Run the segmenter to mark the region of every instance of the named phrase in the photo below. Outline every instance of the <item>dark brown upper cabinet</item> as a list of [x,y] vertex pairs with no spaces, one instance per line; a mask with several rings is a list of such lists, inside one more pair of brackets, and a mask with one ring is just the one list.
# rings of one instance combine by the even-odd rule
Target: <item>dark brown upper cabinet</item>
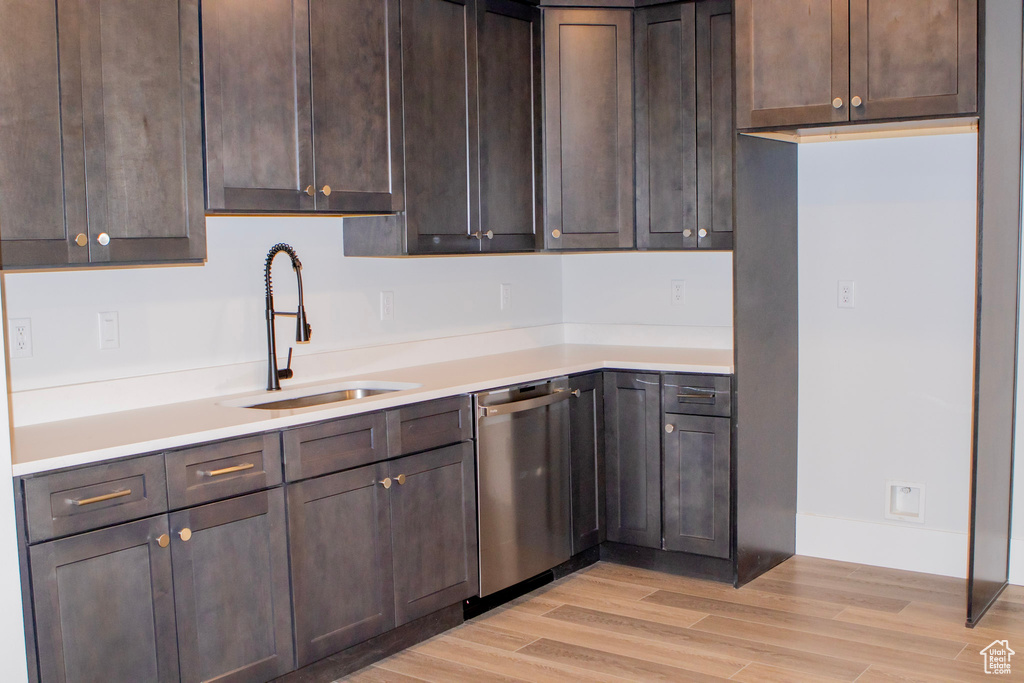
[[208,209],[217,212],[393,212],[404,208],[398,0],[267,0],[256,5],[242,0],[203,0],[203,55],[206,132]]
[[914,2],[872,2],[868,0],[735,0],[737,125],[740,129],[793,126],[855,121],[963,114],[977,111],[977,0],[918,0]]
[[597,249],[626,249],[634,247],[633,57],[632,10],[547,9],[544,16],[545,94],[544,116],[546,187],[545,247],[554,250]]
[[17,0],[1,0],[0,7],[0,197],[4,268],[201,261],[205,256],[205,218],[203,208],[202,118],[200,100],[198,0],[148,2],[59,0],[51,4]]
[[733,117],[733,64],[731,3],[727,0],[713,0],[709,2],[661,5],[637,10],[635,17],[636,233],[638,249],[727,249],[732,247],[732,177],[734,124]]

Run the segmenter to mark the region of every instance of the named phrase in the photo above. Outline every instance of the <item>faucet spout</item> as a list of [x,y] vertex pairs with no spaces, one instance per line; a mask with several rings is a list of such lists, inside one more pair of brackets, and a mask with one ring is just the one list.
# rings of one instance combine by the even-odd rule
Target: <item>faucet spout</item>
[[[265,268],[266,308],[268,355],[268,391],[280,390],[280,380],[292,378],[293,373],[290,367],[291,357],[291,350],[289,350],[288,366],[283,370],[278,369],[275,334],[275,316],[294,316],[296,320],[296,343],[308,343],[311,337],[311,327],[308,323],[304,306],[301,272],[302,265],[294,249],[288,244],[280,243],[273,246],[266,257]],[[297,281],[298,302],[296,312],[282,312],[274,310],[271,270],[274,259],[281,251],[289,255]]]

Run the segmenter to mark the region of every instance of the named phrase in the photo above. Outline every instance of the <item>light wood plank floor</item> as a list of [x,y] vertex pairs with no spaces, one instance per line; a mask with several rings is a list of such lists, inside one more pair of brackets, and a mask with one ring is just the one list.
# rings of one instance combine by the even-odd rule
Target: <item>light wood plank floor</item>
[[[600,563],[533,592],[450,631],[353,674],[347,680],[359,682],[600,681],[701,681],[722,680],[797,683],[823,681],[894,682],[1024,680],[1024,588],[1010,586],[977,629],[964,628],[965,584],[963,580],[796,556],[740,590],[725,585],[604,563]],[[996,639],[1007,639],[1021,653],[1019,661],[1011,661],[1015,676],[986,676],[980,651]]]

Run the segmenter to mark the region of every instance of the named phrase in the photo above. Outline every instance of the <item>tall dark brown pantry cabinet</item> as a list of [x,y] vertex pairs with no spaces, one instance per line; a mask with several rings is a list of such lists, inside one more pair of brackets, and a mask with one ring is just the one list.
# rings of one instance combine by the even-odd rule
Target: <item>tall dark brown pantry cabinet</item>
[[0,233],[5,267],[198,261],[205,257],[205,230],[200,85],[198,0],[146,2],[139,0],[58,0],[55,4],[20,0],[0,1],[0,51]]
[[399,9],[397,0],[269,0],[255,4],[241,0],[204,0],[203,5],[203,45],[208,204],[213,211],[262,212],[386,212],[400,210],[404,206],[399,38]]

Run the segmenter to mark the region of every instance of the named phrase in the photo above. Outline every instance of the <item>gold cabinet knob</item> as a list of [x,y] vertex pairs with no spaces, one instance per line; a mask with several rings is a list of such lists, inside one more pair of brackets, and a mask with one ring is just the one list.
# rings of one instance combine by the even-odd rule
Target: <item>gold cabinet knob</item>
[[389,489],[392,485],[392,479],[390,478],[385,478],[380,482],[383,486],[385,489]]
[[673,424],[666,424],[665,427],[665,432],[670,434],[674,432],[675,428]]
[[861,106],[863,102],[860,96],[853,96],[851,99],[851,105],[854,107],[859,107]]
[[399,474],[396,478],[397,481],[399,485],[404,485],[406,481],[406,476],[403,474]]
[[577,389],[575,389],[570,392],[573,396],[577,398],[581,397],[581,390]]
[[843,104],[843,100],[841,98],[837,97],[832,101],[832,105],[835,109],[839,109],[842,108]]
[[97,242],[102,246],[107,246],[110,242],[110,236],[106,233],[100,233],[97,237]]
[[188,528],[184,528],[177,533],[183,542],[188,542],[192,537],[192,531]]
[[170,538],[168,534],[161,534],[156,540],[160,548],[166,548],[170,542]]
[[560,238],[561,234],[561,232],[559,229],[555,229],[551,231],[551,236],[556,239]]
[[690,229],[688,228],[683,230],[683,236],[687,238],[691,237],[693,233],[694,232]]
[[321,190],[321,191],[324,195],[329,197],[331,194],[332,190],[330,186],[325,184]]
[[309,197],[314,197],[316,193],[316,190],[313,185],[309,185],[305,188],[305,192]]
[[80,233],[75,237],[75,242],[78,246],[83,247],[87,245],[88,241],[88,237],[84,233]]

